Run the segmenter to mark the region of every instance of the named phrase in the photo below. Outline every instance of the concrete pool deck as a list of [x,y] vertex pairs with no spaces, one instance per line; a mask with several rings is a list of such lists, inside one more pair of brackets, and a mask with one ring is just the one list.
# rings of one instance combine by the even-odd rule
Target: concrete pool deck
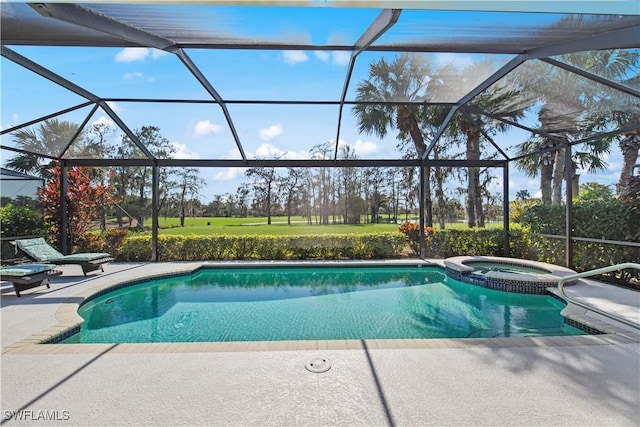
[[[640,336],[617,326],[617,333],[592,336],[455,340],[296,341],[275,343],[237,343],[54,345],[27,344],[23,342],[58,323],[65,304],[78,303],[87,291],[151,273],[175,272],[193,265],[188,263],[106,264],[104,273],[83,277],[78,266],[62,266],[65,274],[52,280],[51,290],[41,287],[26,291],[17,299],[9,283],[2,283],[2,321],[1,396],[3,425],[469,425],[637,425],[640,418]],[[593,282],[568,287],[566,293],[640,323],[640,293]],[[332,368],[320,374],[306,371],[305,364],[313,355],[329,359]]]

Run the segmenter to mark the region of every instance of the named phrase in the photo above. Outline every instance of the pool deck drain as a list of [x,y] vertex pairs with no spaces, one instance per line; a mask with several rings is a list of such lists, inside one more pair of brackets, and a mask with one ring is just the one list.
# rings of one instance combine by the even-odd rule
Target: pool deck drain
[[323,373],[327,371],[331,368],[331,363],[327,358],[320,356],[314,356],[306,362],[305,367],[308,371],[315,373]]

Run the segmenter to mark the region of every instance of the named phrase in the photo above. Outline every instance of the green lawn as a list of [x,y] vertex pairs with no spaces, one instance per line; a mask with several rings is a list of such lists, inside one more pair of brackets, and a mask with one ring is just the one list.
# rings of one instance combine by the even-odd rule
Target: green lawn
[[[306,235],[393,232],[398,230],[398,224],[391,223],[348,225],[341,224],[319,225],[308,225],[305,218],[299,216],[291,218],[291,225],[287,225],[287,216],[272,217],[272,224],[268,226],[266,217],[258,218],[254,217],[246,218],[204,217],[186,218],[184,227],[180,227],[178,218],[159,218],[160,234],[171,235],[182,235],[186,234],[207,235],[223,234],[228,235],[251,235],[260,234],[283,235]],[[460,222],[445,225],[447,229],[468,229],[466,223]],[[502,221],[486,224],[486,229],[502,228]],[[148,226],[152,223],[149,217],[144,223]],[[518,224],[511,224],[512,229]]]
[[[214,235],[218,234],[235,235],[270,234],[274,235],[335,234],[392,232],[398,230],[398,225],[393,223],[348,225],[339,224],[333,225],[308,225],[304,217],[291,217],[291,225],[287,224],[287,217],[272,217],[272,224],[267,225],[267,218],[232,218],[210,217],[200,217],[196,218],[186,218],[184,227],[180,227],[178,218],[159,218],[160,234],[173,235],[195,234],[200,235]],[[145,224],[150,224],[150,218]]]

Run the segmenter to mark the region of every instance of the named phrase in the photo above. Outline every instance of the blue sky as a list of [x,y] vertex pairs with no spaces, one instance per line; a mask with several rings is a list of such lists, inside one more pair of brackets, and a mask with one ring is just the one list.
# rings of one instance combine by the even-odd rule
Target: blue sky
[[[239,100],[259,99],[276,100],[340,100],[350,54],[342,51],[202,50],[188,49],[188,54],[223,98]],[[152,49],[128,48],[31,47],[11,46],[14,50],[101,97],[211,99],[206,92],[174,55]],[[336,21],[332,10],[320,8],[302,9],[293,21],[289,15],[295,11],[286,8],[266,9],[244,8],[242,17],[237,16],[239,8],[200,8],[192,17],[193,31],[215,25],[219,32],[235,37],[254,38],[267,34],[285,39],[318,44],[353,43],[380,12],[375,10],[344,11]],[[262,105],[230,104],[228,108],[247,156],[251,158],[308,158],[311,147],[329,141],[335,141],[338,106]],[[151,104],[116,102],[109,105],[133,129],[151,125],[158,126],[162,134],[174,144],[179,158],[239,158],[239,154],[221,110],[217,105],[183,104]],[[2,107],[0,125],[3,129],[84,102],[81,98],[2,58]],[[347,105],[340,133],[341,144],[349,144],[360,158],[399,158],[394,131],[385,139],[358,133],[356,121]],[[243,179],[244,169],[202,169],[201,174],[207,183],[201,198],[207,202],[216,194],[234,192]],[[352,100],[358,83],[367,77],[369,63],[392,54],[364,52],[357,61],[347,97]],[[582,182],[593,181],[608,185],[617,182],[621,160],[617,147],[613,147],[607,172],[582,177]],[[439,53],[430,55],[430,60],[437,66],[451,65],[461,68],[483,59],[482,55]],[[510,179],[512,199],[518,190],[525,189],[534,195],[539,193],[538,180],[525,177],[512,166]],[[495,138],[505,147],[521,143],[526,134],[516,131]],[[496,57],[494,69],[486,69],[486,75],[467,76],[469,88],[480,82],[510,57]],[[88,108],[58,118],[81,123],[89,112]],[[90,121],[111,121],[100,110]],[[501,189],[501,171],[496,171],[495,187]],[[2,144],[13,145],[8,137],[3,135]],[[2,149],[3,162],[12,153]],[[409,18],[405,23],[408,29],[415,24]],[[173,6],[166,6],[166,14],[171,15]],[[325,22],[333,22],[329,29]]]

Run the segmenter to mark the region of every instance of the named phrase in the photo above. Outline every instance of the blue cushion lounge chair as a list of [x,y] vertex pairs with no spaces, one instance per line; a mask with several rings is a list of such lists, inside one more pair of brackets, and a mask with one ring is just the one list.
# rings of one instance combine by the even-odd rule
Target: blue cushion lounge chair
[[48,278],[62,274],[60,270],[54,270],[55,265],[47,264],[22,264],[13,266],[0,268],[0,280],[12,282],[17,297],[21,297],[20,292],[21,291],[44,285],[50,289]]
[[15,241],[15,246],[29,258],[38,263],[45,263],[59,265],[80,265],[86,278],[87,273],[99,269],[104,272],[102,265],[115,259],[107,253],[81,253],[69,255],[64,255],[51,246],[42,238],[35,238],[31,239],[23,239]]

